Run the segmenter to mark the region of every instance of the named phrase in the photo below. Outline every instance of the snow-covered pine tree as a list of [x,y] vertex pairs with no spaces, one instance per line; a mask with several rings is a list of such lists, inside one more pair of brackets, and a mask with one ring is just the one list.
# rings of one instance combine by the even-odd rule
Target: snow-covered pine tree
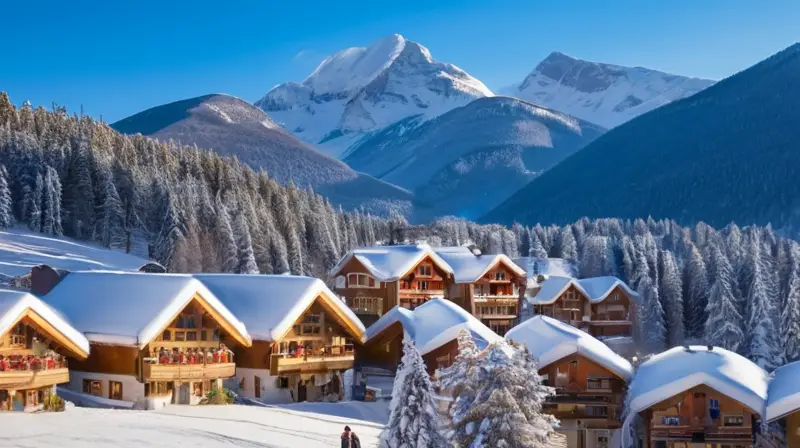
[[222,273],[235,273],[238,265],[238,250],[227,208],[223,202],[219,194],[216,199],[216,221],[214,229],[216,243],[218,247],[221,260]]
[[710,247],[714,273],[708,300],[706,315],[708,316],[705,326],[705,340],[707,344],[721,347],[737,353],[744,345],[744,338],[742,317],[738,312],[736,305],[736,300],[733,290],[736,281],[732,266],[725,255],[716,244]]
[[667,348],[682,345],[685,337],[682,289],[682,282],[678,266],[674,256],[671,251],[663,250],[660,253],[661,270],[660,277],[659,294],[665,315],[667,334]]
[[535,232],[528,232],[531,239],[530,248],[528,256],[540,259],[544,259],[548,258],[547,253],[544,248],[539,238]]
[[403,356],[401,362],[401,371],[397,374],[393,388],[392,399],[389,407],[390,413],[389,422],[380,435],[378,447],[385,448],[445,447],[447,443],[441,432],[441,424],[433,395],[433,385],[427,372],[425,364],[409,335],[405,332],[403,340]]
[[63,235],[63,230],[61,208],[62,188],[59,176],[55,168],[48,166],[47,169],[49,177],[49,182],[47,183],[48,193],[52,206],[52,234],[59,236]]
[[41,232],[52,235],[55,235],[55,213],[56,209],[55,202],[60,199],[53,190],[53,175],[57,176],[54,170],[50,167],[46,165],[45,170],[42,197],[42,223]]
[[773,299],[770,295],[773,291],[768,271],[768,265],[763,255],[760,238],[754,236],[748,240],[747,251],[746,269],[748,273],[749,287],[745,297],[747,314],[746,319],[747,337],[746,353],[751,360],[766,370],[770,371],[779,366],[782,355],[782,351],[779,346],[779,340],[773,319],[774,312]]
[[790,362],[800,360],[800,246],[794,241],[788,243],[790,267],[788,275],[788,280],[786,288],[786,294],[784,306],[782,310],[781,328],[780,332],[784,351],[785,361]]
[[105,179],[103,195],[103,205],[101,211],[102,220],[101,225],[101,238],[102,244],[106,247],[120,247],[123,245],[125,238],[123,226],[124,220],[122,204],[118,193],[113,181],[113,177],[109,171]]
[[33,231],[42,232],[42,220],[43,210],[42,210],[44,194],[44,180],[41,174],[37,174],[35,183],[35,187],[32,191],[29,197],[30,202],[28,206],[29,220],[29,226]]
[[684,291],[683,295],[684,299],[684,322],[686,335],[687,339],[698,340],[703,337],[705,322],[707,321],[706,310],[708,302],[708,274],[705,263],[702,256],[696,246],[693,243],[690,247],[688,257],[685,262],[684,277]]
[[661,304],[657,287],[652,281],[648,275],[639,282],[637,290],[642,299],[642,306],[640,307],[641,331],[642,345],[648,352],[653,353],[659,352],[663,350],[666,342],[666,328],[664,316],[664,311]]
[[237,264],[234,272],[241,274],[258,274],[259,272],[255,259],[252,243],[251,235],[243,212],[238,212],[234,221],[234,234],[238,237]]
[[559,235],[559,257],[569,261],[577,261],[578,257],[577,244],[571,226],[564,226]]
[[463,418],[451,422],[450,442],[454,446],[481,448],[500,447],[523,447],[542,448],[549,447],[551,438],[554,432],[553,425],[557,422],[552,416],[542,413],[542,406],[546,397],[554,393],[553,389],[543,385],[530,354],[524,349],[514,349],[505,342],[493,343],[480,355],[475,367],[469,372],[464,390],[475,395],[470,407],[464,407]]
[[0,168],[0,228],[8,228],[12,226],[14,221],[13,216],[13,207],[10,189],[9,190],[8,173],[6,168],[3,164]]
[[593,235],[586,237],[581,255],[580,266],[580,274],[581,278],[598,277],[604,275],[604,267],[607,262],[607,258],[608,254],[606,237]]

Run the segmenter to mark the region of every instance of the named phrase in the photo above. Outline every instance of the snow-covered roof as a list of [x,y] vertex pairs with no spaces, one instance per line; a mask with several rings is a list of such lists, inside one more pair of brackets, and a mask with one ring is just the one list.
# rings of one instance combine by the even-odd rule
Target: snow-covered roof
[[453,274],[453,270],[428,244],[418,244],[414,245],[381,246],[370,248],[364,248],[351,250],[331,271],[331,275],[337,275],[346,264],[353,258],[357,260],[377,279],[381,281],[395,281],[406,275],[410,271],[421,261],[427,257],[431,258],[438,267],[449,274]]
[[701,384],[709,387],[745,405],[763,417],[765,413],[769,377],[768,373],[749,360],[733,352],[717,347],[710,351],[706,346],[691,346],[688,350],[683,347],[676,347],[654,356],[639,367],[628,391],[630,413],[638,413],[658,403]]
[[77,330],[83,333],[89,341],[97,343],[136,346],[142,348],[155,338],[189,303],[198,294],[221,321],[220,325],[240,343],[249,346],[251,341],[244,324],[233,315],[203,283],[189,275],[107,271],[83,271],[69,273],[42,299],[66,315]]
[[538,275],[551,276],[574,277],[578,274],[576,268],[570,261],[560,258],[548,258],[526,257],[522,257],[513,259],[513,262],[525,269],[529,278],[534,278]]
[[455,247],[442,247],[433,249],[452,269],[456,283],[471,283],[476,281],[483,277],[487,272],[499,264],[503,264],[514,273],[521,277],[526,276],[525,271],[513,262],[510,258],[503,254],[489,255],[476,255],[468,247],[462,246]]
[[25,314],[29,310],[34,312],[48,323],[75,347],[80,351],[75,355],[89,356],[90,346],[88,341],[81,333],[71,326],[67,320],[52,308],[30,293],[5,289],[0,289],[0,335],[7,333]]
[[506,335],[506,339],[526,345],[540,367],[546,366],[574,354],[582,356],[618,375],[628,382],[633,376],[633,367],[629,362],[617,354],[607,346],[587,333],[567,324],[545,316],[535,316],[512,328]]
[[788,364],[777,369],[773,372],[768,391],[768,398],[766,412],[766,420],[769,421],[775,420],[800,410],[800,361]]
[[232,311],[243,320],[252,338],[256,340],[277,341],[282,338],[315,300],[320,297],[346,325],[356,340],[363,341],[366,330],[362,323],[346,304],[333,293],[321,279],[302,276],[274,275],[204,274],[193,276],[199,280]]
[[403,328],[413,339],[418,351],[424,355],[440,347],[457,338],[459,333],[463,330],[470,331],[479,347],[495,342],[504,340],[476,318],[451,301],[441,298],[430,300],[412,311],[401,307],[395,307],[385,314],[376,322],[367,329],[367,340],[377,336],[393,324],[399,322]]
[[624,282],[617,278],[612,276],[608,276],[580,279],[576,279],[569,277],[555,276],[551,276],[541,283],[541,288],[537,294],[533,297],[528,298],[529,302],[538,305],[552,304],[572,285],[592,303],[599,303],[606,299],[613,290],[618,287],[622,288],[628,296],[637,301],[639,300],[639,295],[634,291]]

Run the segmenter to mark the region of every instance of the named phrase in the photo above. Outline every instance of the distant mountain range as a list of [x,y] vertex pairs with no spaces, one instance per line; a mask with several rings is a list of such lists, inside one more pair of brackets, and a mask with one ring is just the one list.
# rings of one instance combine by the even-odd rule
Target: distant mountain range
[[800,169],[800,81],[800,44],[796,44],[781,52],[692,96],[654,110],[613,129],[536,179],[483,218],[483,222],[560,223],[571,222],[583,216],[634,218],[638,217],[671,218],[688,223],[703,221],[715,226],[723,226],[732,221],[742,225],[772,223],[776,228],[797,231],[800,220],[800,183],[796,180]]
[[454,65],[436,61],[424,46],[395,34],[378,41],[365,48],[348,48],[326,58],[312,74],[302,83],[289,82],[276,86],[255,104],[292,133],[307,142],[316,145],[322,152],[338,157],[363,136],[386,127],[413,115],[430,119],[482,97],[494,96],[492,92],[481,82]]
[[419,117],[411,117],[386,128],[362,140],[349,152],[344,161],[354,168],[413,191],[416,201],[414,221],[424,221],[443,215],[456,215],[474,220],[504,200],[539,174],[601,135],[605,130],[590,123],[509,97],[488,97],[479,99],[444,114],[435,119],[418,123]]
[[625,67],[576,59],[559,52],[554,52],[538,64],[535,69],[519,84],[501,89],[501,93],[535,103],[597,124],[607,128],[613,128],[637,116],[669,103],[692,95],[712,85],[713,81],[674,75],[640,67]]
[[259,109],[238,98],[221,94],[212,94],[166,104],[149,109],[114,123],[112,127],[120,132],[130,134],[138,133],[164,140],[172,139],[187,144],[196,144],[199,148],[212,149],[222,155],[235,156],[256,169],[263,169],[273,178],[282,183],[291,181],[300,186],[310,186],[330,199],[332,203],[349,208],[364,206],[378,213],[397,207],[406,210],[410,207],[411,195],[405,190],[355,171],[342,162],[325,155],[285,131]]

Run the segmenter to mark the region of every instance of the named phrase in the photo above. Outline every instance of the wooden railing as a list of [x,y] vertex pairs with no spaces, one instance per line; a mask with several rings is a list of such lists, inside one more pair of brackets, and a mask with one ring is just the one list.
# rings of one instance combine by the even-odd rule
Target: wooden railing
[[270,361],[270,369],[272,375],[302,372],[322,372],[334,370],[345,370],[353,367],[354,357],[353,345],[349,345],[329,346],[325,346],[315,350],[304,350],[300,352],[281,354],[272,354]]
[[235,364],[231,362],[226,363],[196,364],[161,364],[145,363],[143,366],[143,378],[147,381],[199,380],[223,378],[232,377],[235,373]]
[[16,387],[23,388],[35,388],[68,382],[70,378],[66,359],[60,357],[25,355],[0,355],[0,388],[4,389]]

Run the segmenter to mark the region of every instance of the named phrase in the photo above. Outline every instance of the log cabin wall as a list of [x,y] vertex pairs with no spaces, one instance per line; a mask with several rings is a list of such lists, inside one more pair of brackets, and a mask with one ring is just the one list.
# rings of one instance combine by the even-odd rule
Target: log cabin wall
[[[345,265],[337,276],[335,291],[346,298],[349,305],[366,326],[373,324],[379,317],[398,304],[398,281],[384,282],[377,279],[356,259],[352,258]],[[374,286],[364,285],[358,285],[355,278],[347,274],[363,274],[374,281]]]
[[248,348],[238,345],[233,348],[234,353],[234,357],[237,367],[253,369],[270,369],[270,356],[272,352],[273,343],[266,341],[254,340],[252,346]]
[[140,356],[140,350],[136,347],[110,345],[91,343],[90,354],[86,360],[70,359],[69,366],[71,370],[87,372],[126,375],[138,376],[138,367]]
[[432,376],[434,375],[436,370],[451,366],[459,352],[458,347],[458,340],[455,339],[429,352],[422,356],[424,362],[425,362],[427,373]]
[[399,322],[395,322],[382,332],[371,339],[361,346],[356,346],[355,359],[355,364],[358,366],[377,367],[395,371],[402,357],[402,350],[403,328]]

